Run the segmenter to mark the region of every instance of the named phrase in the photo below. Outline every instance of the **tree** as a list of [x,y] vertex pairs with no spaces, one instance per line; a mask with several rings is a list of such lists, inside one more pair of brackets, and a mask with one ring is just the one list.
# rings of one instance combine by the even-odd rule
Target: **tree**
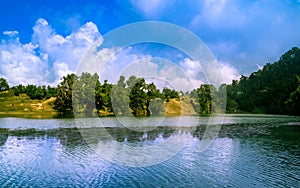
[[26,87],[21,84],[20,84],[17,86],[13,87],[13,91],[15,96],[19,96],[19,94],[27,92],[26,91]]
[[129,101],[129,90],[130,89],[126,88],[125,78],[124,76],[120,76],[118,83],[112,87],[112,100],[113,112],[117,115],[126,115],[130,114]]
[[179,98],[179,93],[173,89],[173,90],[170,89],[166,87],[164,87],[162,93],[163,96],[166,101],[169,102],[169,99],[175,98]]
[[298,86],[294,81],[295,76],[300,75],[300,48],[294,47],[288,51],[280,57],[279,61],[272,63],[274,64],[269,63],[265,65],[262,69],[252,73],[249,77],[243,76],[238,81],[234,81],[231,85],[227,86],[227,105],[231,105],[226,110],[236,110],[237,106],[239,110],[249,112],[253,112],[277,114],[287,114],[291,113],[291,109],[286,105],[292,105],[293,98],[295,98],[297,92],[296,90]]
[[147,85],[144,78],[136,78],[135,76],[131,76],[127,82],[130,88],[130,92],[129,96],[130,102],[129,100],[129,105],[133,112],[133,115],[136,116],[141,116],[150,115],[150,112],[148,108],[149,104],[149,99],[147,93]]
[[34,98],[40,100],[44,99],[45,98],[47,94],[46,87],[44,86],[38,86],[37,88],[36,86],[35,94]]
[[285,102],[286,106],[289,111],[289,114],[296,115],[300,115],[300,77],[298,76],[296,76],[296,81],[298,85],[298,87],[290,94],[289,99]]
[[112,84],[109,84],[107,80],[104,80],[104,84],[102,85],[101,86],[100,82],[96,84],[95,98],[96,102],[96,108],[98,111],[102,110],[106,112],[113,112],[112,104],[111,100]]
[[147,115],[164,115],[165,113],[165,107],[164,102],[161,98],[164,96],[160,93],[159,89],[157,89],[154,83],[151,83],[146,85],[147,95],[148,96],[147,98],[146,107]]
[[54,109],[60,113],[61,114],[73,114],[72,99],[73,86],[74,80],[76,80],[79,78],[74,74],[68,74],[68,75],[63,77],[63,81],[57,86],[58,92],[56,96],[56,100],[54,102]]
[[47,86],[46,93],[46,99],[48,99],[57,95],[58,91],[56,87]]
[[91,115],[96,106],[95,105],[95,99],[96,99],[95,95],[95,91],[96,87],[100,84],[99,80],[99,76],[95,73],[93,76],[91,73],[85,72],[81,74],[81,76],[77,78],[79,79],[74,80],[73,101],[73,107],[75,112],[83,112],[87,114]]
[[201,87],[197,89],[198,96],[199,98],[200,114],[211,114],[212,102],[211,90],[212,86],[207,84],[204,84],[200,86]]
[[0,78],[0,91],[4,91],[9,89],[9,86],[7,82],[4,78]]

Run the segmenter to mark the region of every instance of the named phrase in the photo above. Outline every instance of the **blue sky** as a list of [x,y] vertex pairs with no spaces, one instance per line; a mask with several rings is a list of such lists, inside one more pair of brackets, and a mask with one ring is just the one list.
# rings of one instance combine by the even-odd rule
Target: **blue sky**
[[68,73],[76,71],[77,66],[84,53],[96,40],[110,31],[123,25],[141,21],[162,21],[172,23],[183,27],[194,33],[205,42],[223,68],[228,80],[237,78],[242,74],[247,75],[267,63],[277,61],[282,54],[294,46],[300,47],[300,0],[282,0],[258,0],[254,1],[238,0],[209,0],[197,1],[189,0],[185,1],[163,0],[134,0],[128,1],[118,0],[114,1],[88,0],[59,1],[29,0],[25,1],[11,0],[9,1],[1,1],[0,12],[0,77],[5,77],[12,86],[18,83],[49,84],[57,84],[60,77]]

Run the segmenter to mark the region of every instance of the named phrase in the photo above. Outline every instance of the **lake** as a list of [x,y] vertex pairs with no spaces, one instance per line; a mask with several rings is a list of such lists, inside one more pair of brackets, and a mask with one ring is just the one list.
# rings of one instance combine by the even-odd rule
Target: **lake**
[[[0,187],[300,187],[300,117],[267,115],[225,115],[223,118],[209,121],[214,118],[190,116],[185,117],[147,118],[138,118],[135,123],[130,119],[117,119],[113,117],[98,118],[50,119],[0,118]],[[206,147],[202,147],[204,142]]]

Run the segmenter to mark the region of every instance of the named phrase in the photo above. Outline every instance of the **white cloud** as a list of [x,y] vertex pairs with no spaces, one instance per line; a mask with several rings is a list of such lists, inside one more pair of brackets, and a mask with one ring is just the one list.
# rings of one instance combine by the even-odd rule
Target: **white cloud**
[[[130,53],[131,48],[129,47],[124,49],[115,48],[111,49],[105,48],[97,52],[97,60],[99,61],[96,63],[100,65],[99,71],[100,80],[102,81],[106,79],[110,81],[112,83],[116,83],[121,75],[126,76],[124,72],[126,68],[128,73],[129,68],[128,66],[132,63],[138,60],[139,57],[137,55],[133,54]],[[134,69],[138,69],[138,67],[133,67]]]
[[[138,55],[130,52],[131,48],[128,48],[121,51],[114,56],[115,57],[106,63],[100,73],[101,82],[106,79],[112,83],[116,83],[121,75],[125,76],[127,80],[132,75],[145,78],[149,82],[154,82],[160,90],[161,89],[166,86],[178,90],[185,91],[189,91],[200,86],[201,84],[208,83],[224,83],[230,84],[233,79],[237,79],[241,76],[234,67],[224,62],[218,62],[205,72],[201,69],[201,64],[189,58],[184,59],[178,63],[174,63],[166,59],[162,59],[143,54]],[[104,49],[98,52],[102,57],[111,56],[111,54],[116,52],[109,49]],[[208,80],[212,78],[214,80]]]
[[[219,62],[219,66],[220,66],[219,72],[221,73],[222,81],[222,83],[231,84],[232,80],[238,80],[240,77],[240,75],[236,68],[235,68],[229,64],[224,62]],[[219,75],[214,75],[217,76],[221,76]]]
[[60,62],[56,61],[53,65],[54,73],[56,77],[57,78],[55,82],[56,82],[60,81],[57,79],[63,78],[61,77],[68,75],[66,74],[70,74],[74,72],[72,71],[71,71],[66,63],[62,62]]
[[38,57],[35,53],[36,46],[30,43],[24,45],[20,43],[18,38],[15,38],[15,40],[11,40],[10,42],[6,44],[0,45],[0,71],[2,76],[5,77],[10,84],[15,85],[20,83],[23,84],[44,84],[48,74],[47,69],[47,65],[42,58]]
[[45,19],[39,18],[33,28],[32,41],[23,45],[19,39],[17,31],[6,31],[2,33],[7,36],[0,45],[0,75],[6,78],[10,85],[25,84],[35,84],[39,85],[46,84],[55,85],[59,82],[61,77],[71,72],[75,72],[79,63],[87,51],[95,41],[102,37],[94,23],[89,22],[82,26],[77,30],[65,37],[58,35]]
[[184,60],[179,62],[180,67],[181,67],[190,78],[198,78],[200,74],[202,71],[200,64],[200,63],[194,61],[189,58],[185,58]]
[[[211,81],[215,83],[224,83],[229,84],[235,79],[239,79],[240,75],[236,68],[235,68],[228,63],[223,62],[219,61],[215,64],[213,64],[204,72],[201,67],[201,64],[188,58],[186,58],[182,61],[178,63],[182,69],[191,81],[193,85],[197,87],[201,84],[205,83],[209,83]],[[213,79],[214,80],[209,80],[209,79]]]
[[[77,30],[65,37],[56,33],[46,20],[39,18],[33,28],[32,41],[26,44],[22,44],[19,39],[17,31],[5,31],[3,34],[7,36],[0,45],[0,76],[6,78],[10,85],[25,84],[31,84],[42,85],[47,84],[54,85],[58,84],[61,78],[69,73],[76,72],[77,68],[83,57],[93,44],[98,40],[100,46],[102,37],[95,24],[89,22],[82,26]],[[176,64],[164,59],[155,58],[150,55],[131,53],[131,46],[121,50],[117,48],[109,49],[105,48],[91,55],[94,57],[86,57],[81,68],[95,71],[99,71],[101,80],[107,79],[113,83],[117,82],[121,74],[127,77],[132,75],[153,79],[157,78],[161,82],[170,85],[175,89],[185,91],[193,89],[203,83],[207,83],[207,79],[199,63],[187,58],[182,60]],[[209,73],[213,77],[219,77],[222,73],[224,83],[230,83],[232,79],[238,79],[239,75],[236,69],[227,63],[222,62],[218,65],[220,70],[214,70]],[[93,67],[92,62],[96,63],[98,67]]]
[[13,36],[17,36],[19,33],[16,31],[4,31],[3,33],[4,35]]

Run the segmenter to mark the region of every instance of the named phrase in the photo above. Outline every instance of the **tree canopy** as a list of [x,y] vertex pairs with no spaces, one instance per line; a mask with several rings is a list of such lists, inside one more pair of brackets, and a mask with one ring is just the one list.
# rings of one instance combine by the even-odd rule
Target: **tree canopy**
[[4,91],[9,89],[9,85],[5,79],[4,78],[0,78],[0,91]]
[[232,111],[240,110],[248,112],[268,113],[277,114],[295,114],[295,107],[290,107],[300,103],[299,102],[297,97],[297,90],[299,86],[295,80],[300,74],[300,48],[294,47],[280,57],[279,61],[272,64],[268,63],[260,70],[251,74],[249,77],[243,76],[238,80],[234,80],[231,85],[227,85],[227,95],[228,99],[227,110]]

